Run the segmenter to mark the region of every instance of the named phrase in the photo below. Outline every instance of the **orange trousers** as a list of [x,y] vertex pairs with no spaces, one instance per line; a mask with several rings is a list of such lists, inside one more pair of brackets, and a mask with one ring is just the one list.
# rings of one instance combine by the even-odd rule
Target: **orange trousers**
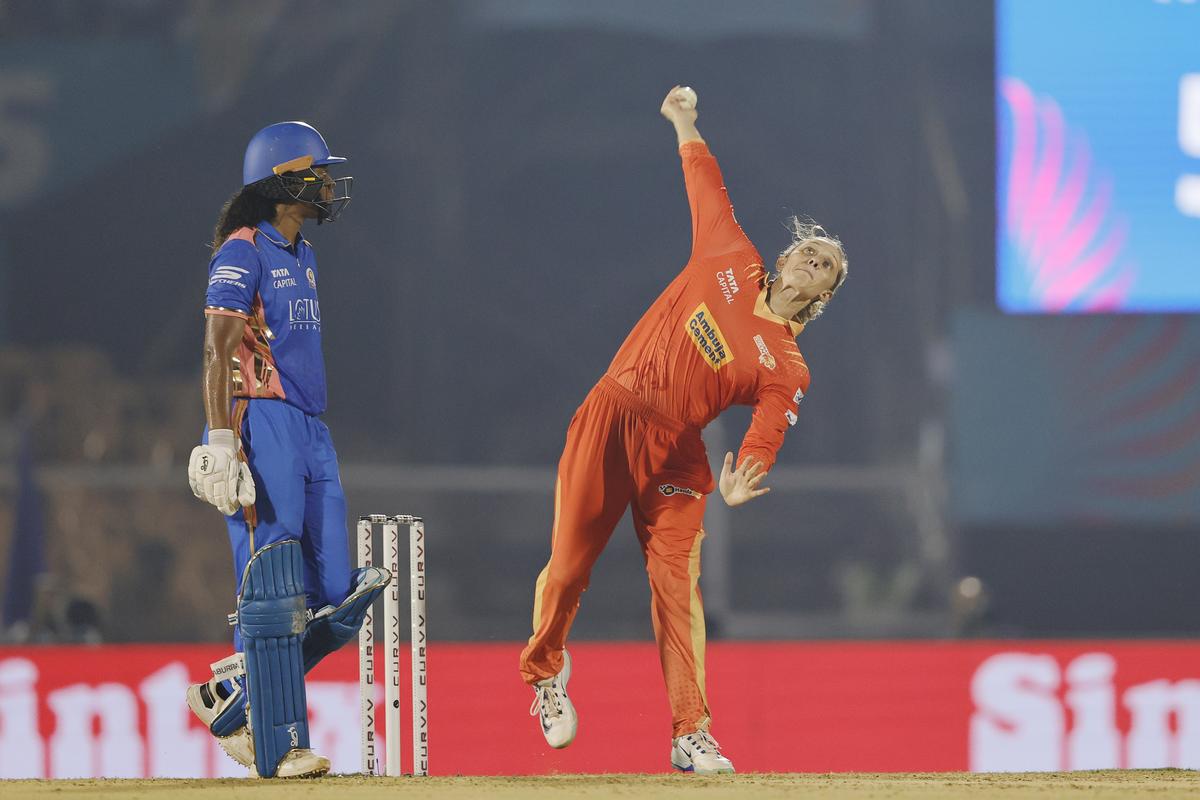
[[714,486],[700,432],[664,415],[606,376],[590,393],[572,419],[558,469],[550,560],[536,581],[532,635],[520,658],[521,677],[530,684],[557,674],[563,666],[562,651],[594,565],[626,508],[630,506],[649,578],[652,621],[673,718],[673,737],[709,726],[704,673],[705,626],[699,582],[705,496]]

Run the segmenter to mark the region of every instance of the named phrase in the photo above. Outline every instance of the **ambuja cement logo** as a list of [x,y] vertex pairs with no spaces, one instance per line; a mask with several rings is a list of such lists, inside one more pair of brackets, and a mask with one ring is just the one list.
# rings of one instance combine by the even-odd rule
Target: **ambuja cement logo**
[[[1077,656],[1062,669],[1056,658],[1045,654],[1005,653],[989,657],[976,671],[970,684],[974,710],[970,723],[970,769],[974,771],[1049,771],[1124,768],[1200,767],[1200,679],[1156,680],[1129,687],[1119,694],[1114,683],[1118,662],[1108,653],[1096,652]],[[1127,713],[1128,724],[1118,725],[1118,713]]]
[[[215,740],[193,716],[183,701],[190,675],[182,662],[170,662],[134,686],[121,683],[78,683],[45,692],[45,702],[52,717],[48,733],[43,737],[36,665],[30,659],[0,657],[0,778],[147,777],[245,777],[250,774],[222,753]],[[356,683],[308,681],[307,692],[312,747],[332,759],[334,772],[355,772],[358,768],[359,744],[357,732],[358,687]]]

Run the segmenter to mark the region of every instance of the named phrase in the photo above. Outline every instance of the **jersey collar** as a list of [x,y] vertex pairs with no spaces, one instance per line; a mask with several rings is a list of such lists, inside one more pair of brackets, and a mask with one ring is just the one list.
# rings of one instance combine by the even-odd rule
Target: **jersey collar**
[[772,312],[767,303],[767,286],[764,285],[759,294],[755,302],[754,314],[768,320],[788,327],[793,338],[798,336],[804,329],[804,324],[791,320],[786,319]]
[[[258,224],[257,229],[263,236],[277,246],[287,249],[291,249],[292,245],[286,239],[271,223],[264,221]],[[297,251],[301,245],[308,246],[307,242],[301,235],[296,242]]]

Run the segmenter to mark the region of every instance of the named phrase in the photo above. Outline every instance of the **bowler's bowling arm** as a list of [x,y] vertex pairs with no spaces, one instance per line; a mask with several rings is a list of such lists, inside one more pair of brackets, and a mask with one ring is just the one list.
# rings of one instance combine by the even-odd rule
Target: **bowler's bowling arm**
[[679,145],[692,141],[704,141],[695,125],[698,115],[694,106],[690,107],[684,106],[675,91],[681,87],[675,86],[667,95],[660,108],[660,114],[674,125]]

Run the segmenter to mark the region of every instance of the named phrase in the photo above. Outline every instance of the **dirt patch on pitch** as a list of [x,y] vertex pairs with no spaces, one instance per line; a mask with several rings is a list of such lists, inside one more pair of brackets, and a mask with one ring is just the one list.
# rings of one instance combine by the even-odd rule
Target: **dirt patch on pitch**
[[253,797],[257,800],[390,800],[407,797],[459,800],[483,797],[507,800],[586,798],[748,798],[819,797],[823,800],[858,800],[866,798],[951,800],[955,798],[1016,800],[1022,798],[1104,798],[1119,799],[1200,797],[1200,773],[1186,770],[1130,770],[1044,774],[982,774],[956,773],[932,774],[749,774],[705,777],[686,775],[574,775],[523,777],[450,777],[386,779],[339,775],[311,781],[207,780],[90,780],[14,781],[0,783],[0,793],[8,800],[80,797],[89,800],[161,800]]

